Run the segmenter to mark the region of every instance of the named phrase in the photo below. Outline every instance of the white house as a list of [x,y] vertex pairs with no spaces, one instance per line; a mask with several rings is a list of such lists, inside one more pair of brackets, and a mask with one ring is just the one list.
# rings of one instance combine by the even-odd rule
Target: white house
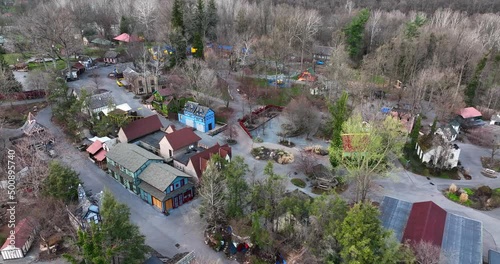
[[495,114],[497,115],[493,115],[491,118],[490,123],[492,125],[500,125],[500,114]]
[[442,131],[438,130],[432,138],[426,137],[421,137],[415,148],[419,157],[422,162],[430,164],[437,167],[446,168],[450,169],[455,168],[458,164],[460,152],[461,151],[458,145],[451,143],[449,139],[446,137]]
[[25,257],[29,250],[35,238],[37,232],[36,228],[32,219],[25,218],[15,224],[15,229],[11,230],[7,239],[0,250],[2,255],[3,260],[16,259]]

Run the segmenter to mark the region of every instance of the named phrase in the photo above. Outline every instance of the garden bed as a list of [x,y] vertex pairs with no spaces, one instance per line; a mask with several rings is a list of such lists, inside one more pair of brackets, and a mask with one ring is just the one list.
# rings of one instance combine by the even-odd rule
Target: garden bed
[[298,178],[294,178],[292,179],[291,180],[292,184],[293,184],[298,187],[301,188],[305,188],[306,186],[306,182],[303,180]]
[[500,207],[500,188],[492,189],[487,186],[482,186],[478,188],[458,188],[456,185],[452,184],[449,188],[443,191],[443,194],[449,199],[455,202],[463,205],[469,207],[480,210],[491,210]]
[[318,155],[325,156],[329,154],[329,153],[328,149],[325,149],[318,145],[314,145],[316,146],[309,146],[304,148],[304,149],[306,152],[310,152]]
[[261,146],[262,147],[253,148],[251,152],[252,155],[255,159],[260,160],[267,160],[271,159],[280,164],[286,164],[293,163],[294,159],[294,155],[286,151],[279,149],[269,149],[265,147]]

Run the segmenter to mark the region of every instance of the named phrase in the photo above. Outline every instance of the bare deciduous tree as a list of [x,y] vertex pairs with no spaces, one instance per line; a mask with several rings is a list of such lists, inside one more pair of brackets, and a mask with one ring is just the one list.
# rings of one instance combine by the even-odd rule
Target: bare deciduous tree
[[306,134],[306,138],[308,138],[312,132],[315,132],[319,125],[320,119],[319,112],[305,96],[300,97],[292,100],[287,106],[284,111],[284,115],[288,120],[286,127],[288,127],[286,134],[293,134],[302,133]]
[[201,102],[209,107],[213,103],[214,99],[220,97],[221,93],[217,86],[217,76],[215,71],[209,68],[207,64],[203,61],[195,58],[191,58],[186,61],[182,71],[187,81],[185,89],[189,91],[194,91],[197,101]]
[[146,39],[150,40],[153,39],[155,27],[156,23],[158,19],[158,13],[159,5],[158,1],[154,0],[148,1],[138,1],[134,3],[135,10],[134,16],[142,30]]
[[200,209],[203,216],[206,220],[209,226],[210,227],[214,227],[223,220],[225,216],[226,200],[226,194],[227,190],[225,177],[219,169],[216,159],[211,159],[200,180],[199,194],[202,200]]
[[70,69],[70,57],[82,50],[83,43],[79,31],[74,22],[73,13],[64,4],[54,1],[52,2],[40,2],[37,7],[29,12],[23,17],[19,21],[21,25],[21,32],[26,38],[31,40],[35,48],[48,54],[54,54],[54,58],[63,59],[66,63],[67,69]]

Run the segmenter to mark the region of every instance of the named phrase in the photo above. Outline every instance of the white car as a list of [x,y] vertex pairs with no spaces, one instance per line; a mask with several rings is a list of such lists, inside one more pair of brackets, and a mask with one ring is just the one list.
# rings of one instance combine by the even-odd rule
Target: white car
[[481,171],[482,174],[487,177],[493,178],[497,178],[497,172],[491,169],[485,168],[484,167]]

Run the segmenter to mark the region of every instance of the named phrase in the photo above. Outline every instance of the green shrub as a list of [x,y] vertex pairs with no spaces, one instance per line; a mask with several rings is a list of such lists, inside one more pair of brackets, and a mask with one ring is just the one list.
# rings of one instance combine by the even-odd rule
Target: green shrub
[[464,190],[468,195],[468,196],[472,196],[474,193],[474,191],[469,188],[463,188]]
[[461,203],[460,202],[460,200],[458,195],[454,193],[449,192],[447,196],[448,196],[449,199],[455,202]]
[[306,182],[301,179],[297,178],[292,178],[294,179],[291,179],[292,184],[293,184],[298,187],[301,188],[307,187],[306,186]]

